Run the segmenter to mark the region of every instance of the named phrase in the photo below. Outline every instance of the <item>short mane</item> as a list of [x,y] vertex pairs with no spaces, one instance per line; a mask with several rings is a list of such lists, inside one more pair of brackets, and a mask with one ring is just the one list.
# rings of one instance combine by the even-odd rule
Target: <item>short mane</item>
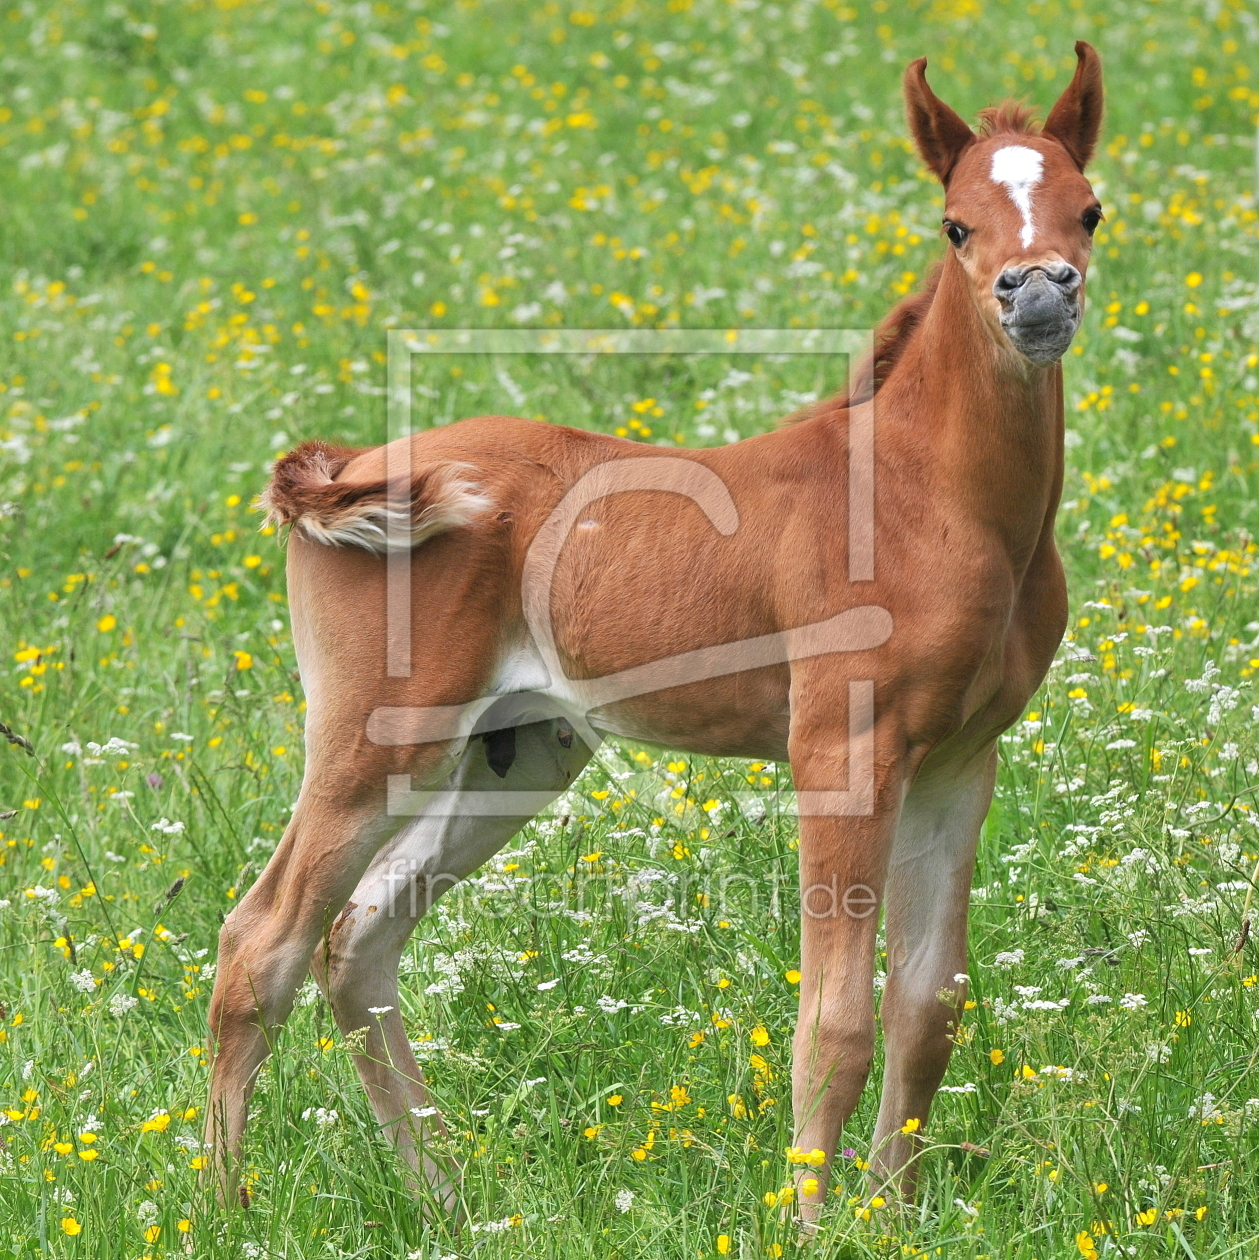
[[922,289],[899,302],[882,320],[875,331],[873,357],[850,369],[850,383],[849,390],[806,407],[786,417],[781,424],[793,424],[825,414],[830,415],[866,401],[883,386],[903,356],[908,345],[925,318],[935,297],[943,267],[943,262],[937,262],[928,276]]
[[979,111],[980,128],[978,133],[982,137],[989,137],[1004,134],[1040,135],[1041,128],[1032,108],[1022,102],[1011,99],[1007,99],[998,105],[987,107]]

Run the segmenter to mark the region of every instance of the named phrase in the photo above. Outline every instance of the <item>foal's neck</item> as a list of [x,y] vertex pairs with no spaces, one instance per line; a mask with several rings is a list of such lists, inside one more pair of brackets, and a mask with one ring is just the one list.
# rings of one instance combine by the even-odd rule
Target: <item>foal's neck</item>
[[1047,526],[1051,526],[1061,488],[1063,460],[1062,379],[1060,364],[1037,368],[997,342],[981,316],[960,263],[950,257],[929,311],[876,405],[876,426],[894,440],[909,440],[926,455],[926,478],[943,505],[998,533],[1017,569],[1025,566]]

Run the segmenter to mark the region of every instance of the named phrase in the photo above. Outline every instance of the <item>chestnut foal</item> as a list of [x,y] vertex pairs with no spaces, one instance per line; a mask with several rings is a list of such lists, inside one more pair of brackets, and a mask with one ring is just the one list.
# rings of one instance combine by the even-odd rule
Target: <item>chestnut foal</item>
[[[923,159],[944,185],[947,253],[925,291],[900,305],[881,327],[864,397],[832,400],[779,430],[718,449],[669,452],[562,426],[482,416],[404,439],[408,477],[396,477],[399,444],[354,452],[308,442],[280,462],[264,499],[274,520],[290,526],[288,573],[294,637],[308,703],[306,777],[291,821],[271,862],[224,924],[209,1024],[215,1048],[207,1133],[223,1188],[230,1194],[253,1081],[308,969],[314,971],[344,1032],[364,1037],[357,1064],[377,1117],[431,1194],[453,1207],[457,1173],[429,1156],[424,1141],[440,1133],[398,1011],[397,962],[417,919],[447,887],[476,869],[575,779],[604,731],[706,754],[789,760],[800,801],[803,975],[792,1081],[797,1145],[828,1157],[800,1183],[802,1216],[817,1217],[842,1129],[868,1077],[874,1046],[873,962],[879,905],[885,909],[888,979],[881,1006],[887,1061],[874,1145],[874,1173],[906,1192],[965,994],[967,900],[977,839],[994,788],[997,736],[1015,721],[1046,672],[1066,623],[1066,589],[1052,531],[1063,475],[1062,356],[1081,321],[1084,273],[1101,209],[1083,173],[1101,126],[1102,82],[1097,52],[1078,42],[1076,74],[1040,129],[1013,103],[983,112],[978,135],[929,88],[921,59],[904,76],[909,123]],[[391,676],[386,572],[403,557],[416,664],[407,677]],[[857,486],[855,424],[878,390],[872,478]],[[873,487],[873,536],[862,541],[843,509]]]

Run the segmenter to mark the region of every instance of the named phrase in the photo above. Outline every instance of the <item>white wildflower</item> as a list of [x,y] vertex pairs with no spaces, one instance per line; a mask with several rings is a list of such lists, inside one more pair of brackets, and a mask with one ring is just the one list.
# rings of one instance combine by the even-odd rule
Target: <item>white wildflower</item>
[[1216,1105],[1216,1098],[1211,1092],[1205,1093],[1190,1106],[1188,1113],[1190,1118],[1197,1118],[1204,1124],[1210,1123],[1223,1118],[1223,1113]]
[[1083,1078],[1083,1074],[1070,1067],[1048,1065],[1040,1068],[1039,1075],[1046,1076],[1064,1081],[1069,1083],[1078,1081]]
[[313,1116],[318,1128],[323,1129],[336,1125],[340,1119],[339,1114],[336,1110],[319,1107],[317,1108],[308,1108],[304,1110],[301,1117],[303,1121],[308,1120]]

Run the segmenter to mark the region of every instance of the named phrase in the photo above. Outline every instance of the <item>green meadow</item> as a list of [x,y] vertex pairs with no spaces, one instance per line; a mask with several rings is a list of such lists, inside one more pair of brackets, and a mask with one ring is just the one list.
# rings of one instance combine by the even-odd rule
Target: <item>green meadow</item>
[[[1092,175],[1103,204],[1084,326],[1066,360],[1068,477],[1058,530],[1073,598],[1070,630],[1044,688],[1008,735],[971,895],[971,1007],[928,1127],[921,1201],[902,1211],[865,1183],[875,1088],[856,1111],[815,1256],[1051,1260],[1085,1256],[1219,1260],[1259,1255],[1259,944],[1247,930],[1259,857],[1259,502],[1259,209],[1255,202],[1259,16],[1241,0],[616,1],[12,0],[0,16],[0,652],[0,1125],[0,1257],[306,1257],[744,1260],[799,1254],[790,1216],[790,1044],[799,980],[794,818],[782,808],[787,768],[608,743],[569,794],[422,923],[404,960],[403,1013],[466,1168],[463,1228],[425,1222],[373,1120],[325,1003],[309,983],[258,1085],[245,1163],[252,1208],[224,1213],[198,1183],[209,1001],[219,925],[278,843],[301,782],[303,702],[287,623],[281,542],[250,507],[275,456],[308,436],[361,445],[384,440],[387,329],[869,328],[940,256],[941,195],[908,144],[898,90],[903,66],[925,53],[935,89],[965,115],[1010,94],[1047,108],[1070,79],[1075,38],[1091,40],[1106,59],[1109,117]],[[842,382],[843,360],[762,356],[452,356],[416,358],[412,418],[421,427],[494,411],[613,431],[650,445],[709,446],[753,434]]]

